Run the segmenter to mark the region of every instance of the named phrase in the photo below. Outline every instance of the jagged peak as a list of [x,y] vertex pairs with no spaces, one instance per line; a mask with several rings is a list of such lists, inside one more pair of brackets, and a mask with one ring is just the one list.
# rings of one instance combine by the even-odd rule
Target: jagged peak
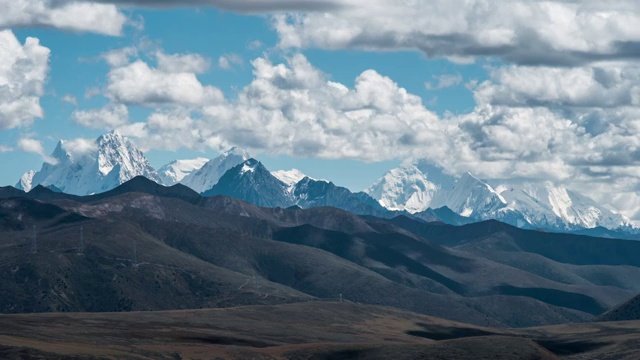
[[256,169],[259,169],[263,166],[260,162],[253,158],[250,158],[242,164],[240,171],[241,174],[250,173],[252,173],[256,171]]
[[290,170],[281,170],[272,172],[272,175],[279,179],[281,181],[288,185],[292,186],[299,182],[305,178],[310,178],[298,169],[292,169]]

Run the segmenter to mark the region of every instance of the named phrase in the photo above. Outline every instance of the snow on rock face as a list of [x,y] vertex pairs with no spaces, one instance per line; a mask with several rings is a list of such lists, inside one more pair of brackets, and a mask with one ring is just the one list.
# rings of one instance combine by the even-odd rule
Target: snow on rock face
[[634,226],[627,218],[598,204],[593,200],[549,182],[534,183],[515,179],[482,181],[468,173],[456,180],[432,165],[421,161],[408,165],[404,165],[390,171],[365,191],[388,210],[405,210],[413,213],[445,206],[460,215],[476,220],[496,219],[521,227],[566,231],[600,226],[610,229],[617,229]]
[[[44,163],[40,171],[36,172],[32,176],[28,173],[23,176],[18,186],[23,189],[32,188],[38,185],[53,186],[68,194],[81,195],[88,195],[108,191],[137,176],[142,176],[159,183],[160,178],[143,154],[133,143],[116,132],[112,132],[101,136],[93,142],[79,141],[60,141],[52,154],[55,164]],[[30,176],[32,180],[30,184],[27,180]]]
[[158,171],[160,177],[163,185],[168,186],[174,185],[180,182],[190,174],[202,168],[209,160],[205,158],[198,158],[190,160],[175,160],[165,165],[161,168]]
[[199,170],[193,172],[179,182],[199,193],[202,193],[213,188],[227,171],[244,162],[252,157],[243,149],[234,147],[221,155],[203,165]]
[[432,207],[437,208],[445,206],[457,213],[466,217],[492,218],[497,212],[507,207],[507,203],[503,197],[499,194],[488,184],[476,178],[469,173],[465,173],[450,189],[444,189],[436,194],[432,202]]
[[549,182],[536,183],[526,182],[502,182],[497,187],[502,195],[507,201],[511,207],[521,212],[531,224],[540,227],[568,230],[576,227],[589,228],[600,226],[611,229],[615,229],[632,225],[630,221],[622,215],[614,212],[598,204],[594,201],[586,197]]
[[365,192],[378,201],[384,207],[391,210],[406,210],[412,213],[420,212],[429,208],[433,199],[438,189],[436,185],[428,180],[426,175],[413,165],[404,165],[388,172],[380,179],[369,188]]
[[292,186],[299,182],[307,176],[299,170],[294,169],[287,171],[283,170],[277,171],[272,172],[272,175],[287,185]]
[[32,170],[23,175],[20,180],[18,184],[17,183],[16,188],[20,189],[26,192],[28,192],[34,187],[32,186],[33,180],[34,175],[35,177],[36,172]]

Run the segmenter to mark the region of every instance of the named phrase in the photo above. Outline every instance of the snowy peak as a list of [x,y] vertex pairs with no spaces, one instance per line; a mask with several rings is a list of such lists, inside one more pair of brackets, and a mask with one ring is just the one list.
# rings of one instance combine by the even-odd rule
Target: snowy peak
[[54,187],[68,194],[81,195],[86,195],[108,191],[137,176],[143,176],[154,181],[159,182],[158,175],[138,148],[126,138],[115,132],[98,137],[95,141],[80,139],[68,141],[60,141],[51,156],[56,160],[56,164],[44,163],[40,171],[25,174],[18,185],[24,189],[31,189],[39,185],[47,187]]
[[465,217],[486,217],[490,218],[499,210],[506,208],[507,204],[504,198],[499,194],[488,184],[478,179],[469,173],[465,173],[460,179],[458,179],[451,189],[444,189],[436,195],[431,207],[436,208],[444,206]]
[[426,210],[430,205],[438,189],[436,185],[428,180],[427,175],[425,174],[414,165],[403,165],[386,173],[382,178],[377,181],[369,188],[365,192],[378,201],[384,207],[390,210],[404,210],[414,213]]
[[437,208],[446,207],[458,214],[475,221],[494,219],[527,228],[539,228],[555,231],[572,231],[587,228],[602,227],[613,230],[633,227],[633,223],[623,216],[600,205],[586,197],[550,182],[533,182],[515,179],[511,180],[493,180],[483,181],[468,172],[456,179],[426,161],[419,161],[403,165],[390,171],[365,191],[384,207],[390,210],[404,210],[415,213]]
[[185,160],[175,160],[165,165],[161,168],[158,171],[160,177],[163,185],[168,186],[172,186],[180,182],[190,174],[202,168],[209,160],[205,158],[195,158],[197,159]]
[[511,208],[521,212],[532,225],[559,230],[571,230],[575,228],[594,228],[599,226],[611,229],[616,229],[633,225],[628,219],[621,215],[601,206],[591,199],[571,191],[563,187],[554,185],[550,182],[535,183],[531,182],[496,182],[496,188],[506,200]]
[[287,207],[294,204],[290,194],[288,190],[288,186],[274,176],[257,160],[251,158],[228,170],[210,190],[203,192],[203,196],[209,196],[222,195],[231,196],[260,206],[269,207]]
[[32,189],[33,177],[35,176],[36,172],[32,170],[23,175],[20,180],[16,186],[17,189],[24,190],[22,191],[28,192]]
[[108,176],[115,170],[115,175],[111,175],[118,184],[116,186],[124,183],[132,179],[137,176],[144,176],[151,180],[159,183],[161,180],[157,173],[150,164],[142,152],[130,141],[115,131],[111,133],[103,135],[97,139],[98,155],[98,168],[101,174]]
[[272,172],[272,175],[287,185],[292,186],[298,183],[307,176],[299,170],[293,169],[288,171],[282,170]]
[[225,173],[238,165],[243,163],[251,158],[247,151],[237,147],[233,147],[219,156],[207,162],[198,170],[190,173],[179,182],[199,193],[202,193],[212,188],[215,186]]
[[252,159],[251,160],[246,162],[241,165],[243,165],[241,169],[240,170],[240,174],[251,173],[255,172],[256,168],[257,167],[259,163],[256,161]]

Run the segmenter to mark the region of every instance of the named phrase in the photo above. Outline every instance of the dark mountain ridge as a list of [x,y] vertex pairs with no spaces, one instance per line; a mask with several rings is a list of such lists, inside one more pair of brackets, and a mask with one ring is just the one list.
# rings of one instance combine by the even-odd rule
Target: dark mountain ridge
[[[314,298],[342,298],[368,304],[381,304],[462,321],[499,326],[527,326],[587,320],[640,291],[634,276],[639,274],[640,243],[618,240],[606,240],[575,235],[541,233],[523,230],[493,221],[459,227],[438,223],[427,223],[404,215],[390,220],[369,216],[359,216],[347,211],[330,207],[298,208],[265,208],[225,196],[202,197],[181,187],[164,188],[143,178],[137,178],[108,193],[80,198],[68,197],[45,201],[23,197],[2,200],[1,245],[6,249],[0,259],[0,278],[4,290],[0,306],[3,312],[44,311],[112,311],[231,306],[245,304],[294,302]],[[36,218],[36,211],[16,205],[20,200],[58,209],[39,221],[40,254],[29,254],[30,230],[14,226],[18,218]],[[615,253],[617,247],[624,249],[609,262],[597,261],[595,250],[589,250],[601,240],[604,253]],[[56,295],[37,300],[33,296],[51,288]],[[79,237],[83,227],[85,240],[84,251],[80,252]],[[102,280],[100,286],[89,285],[93,278]],[[580,244],[588,244],[585,252],[576,251]],[[49,191],[41,190],[39,196],[53,196]],[[71,220],[62,222],[56,220],[66,216]],[[623,272],[610,264],[626,267]],[[25,280],[33,285],[24,289]]]

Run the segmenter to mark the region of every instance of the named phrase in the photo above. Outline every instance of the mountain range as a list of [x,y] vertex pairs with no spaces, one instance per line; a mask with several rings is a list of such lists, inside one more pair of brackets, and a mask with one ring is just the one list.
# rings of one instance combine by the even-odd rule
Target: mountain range
[[205,196],[222,195],[232,196],[261,206],[286,208],[293,206],[304,208],[320,206],[331,206],[359,214],[388,218],[403,215],[427,221],[438,221],[455,225],[460,225],[487,220],[497,220],[522,228],[561,232],[584,233],[598,236],[636,238],[639,232],[630,220],[584,196],[549,182],[538,183],[516,180],[482,180],[469,173],[456,177],[448,175],[440,169],[423,161],[404,164],[390,171],[363,192],[356,193],[325,180],[312,179],[296,169],[288,171],[270,171],[243,149],[235,147],[212,159],[175,160],[156,171],[137,147],[129,140],[115,131],[86,144],[60,141],[53,153],[50,162],[43,165],[40,171],[26,173],[15,187],[28,192],[39,185],[61,192],[81,196],[101,193],[112,189],[137,176],[143,176],[165,186],[184,185]]
[[[10,187],[0,188],[0,280],[0,313],[83,311],[98,312],[177,309],[287,303],[340,298],[359,303],[390,306],[429,315],[486,326],[513,327],[544,325],[589,320],[640,292],[640,242],[525,230],[492,220],[460,226],[426,222],[403,214],[390,219],[359,215],[333,207],[262,207],[227,196],[203,196],[183,185],[164,187],[140,175],[110,191],[89,196],[67,195],[39,185],[28,193]],[[216,186],[223,190],[230,180],[248,181],[268,174],[257,161],[251,159],[227,172]],[[315,188],[326,183],[305,179],[299,182]],[[284,183],[272,183],[284,190],[289,190]],[[256,177],[237,178],[251,173]],[[314,195],[304,201],[316,201]]]

